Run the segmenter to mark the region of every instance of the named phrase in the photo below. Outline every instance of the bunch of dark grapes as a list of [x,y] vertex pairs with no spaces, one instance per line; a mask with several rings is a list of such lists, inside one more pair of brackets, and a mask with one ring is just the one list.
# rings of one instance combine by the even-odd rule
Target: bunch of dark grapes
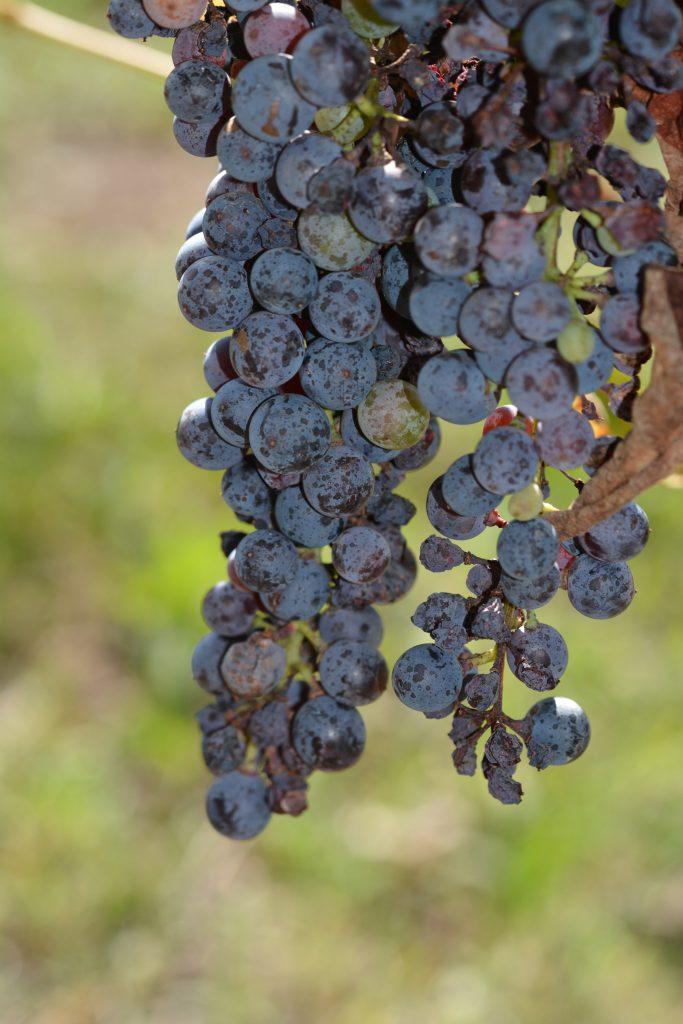
[[[605,618],[626,608],[635,592],[627,562],[647,540],[647,519],[639,506],[629,505],[585,535],[560,544],[547,514],[553,474],[586,469],[573,479],[577,487],[612,455],[620,440],[604,435],[602,407],[627,420],[650,349],[639,322],[644,267],[677,262],[664,237],[662,176],[607,141],[619,106],[637,142],[654,134],[654,121],[638,95],[679,89],[683,76],[673,55],[682,21],[673,0],[492,0],[447,5],[435,0],[233,1],[223,6],[199,0],[110,0],[109,20],[124,36],[173,35],[173,68],[164,90],[178,144],[192,155],[218,158],[219,169],[176,257],[180,309],[192,325],[221,336],[208,348],[203,367],[212,395],[188,405],[177,428],[179,449],[194,466],[223,472],[221,494],[237,518],[254,529],[221,535],[228,576],[207,593],[202,612],[210,632],[195,649],[192,674],[213,700],[199,715],[206,765],[217,777],[206,800],[210,822],[228,837],[247,838],[263,830],[272,812],[298,814],[306,807],[307,780],[314,769],[338,770],[356,763],[366,739],[359,707],[378,698],[387,685],[387,666],[377,649],[383,631],[374,605],[395,601],[409,591],[417,568],[401,532],[416,510],[396,489],[408,473],[427,464],[439,448],[439,421],[486,424],[475,453],[459,458],[429,490],[426,511],[438,535],[426,539],[420,556],[428,570],[444,572],[468,563],[470,598],[434,593],[413,618],[434,640],[405,652],[394,669],[394,687],[402,702],[432,717],[452,716],[456,767],[473,774],[478,740],[486,735],[482,766],[491,792],[505,802],[518,802],[522,792],[513,775],[524,746],[536,768],[573,761],[588,745],[586,714],[569,699],[544,698],[519,722],[502,712],[503,665],[536,692],[556,687],[568,659],[561,636],[534,616],[562,584],[582,613]],[[500,530],[497,560],[480,559],[451,542],[476,537],[488,526]],[[558,242],[568,214],[574,216],[575,257],[568,268],[557,265]],[[467,643],[491,640],[490,650],[473,654]]]

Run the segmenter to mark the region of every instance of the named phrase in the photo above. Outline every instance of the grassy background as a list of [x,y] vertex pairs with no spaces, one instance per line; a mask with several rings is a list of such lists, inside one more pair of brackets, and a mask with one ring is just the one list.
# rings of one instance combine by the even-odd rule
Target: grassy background
[[[679,492],[659,487],[643,499],[654,528],[648,551],[634,565],[639,594],[628,614],[607,624],[580,619],[561,594],[541,616],[564,631],[572,653],[561,691],[578,699],[590,713],[595,736],[588,755],[568,769],[521,773],[527,794],[521,809],[503,808],[487,798],[482,780],[457,779],[450,765],[446,724],[411,715],[390,695],[367,712],[368,748],[360,766],[345,776],[315,778],[310,812],[298,821],[278,818],[255,845],[230,845],[207,828],[202,807],[206,782],[191,714],[202,702],[188,678],[188,658],[202,628],[197,609],[201,594],[224,573],[215,535],[232,524],[213,475],[194,470],[177,456],[172,435],[178,411],[205,391],[200,359],[209,339],[183,322],[176,308],[172,263],[187,220],[199,205],[215,164],[189,158],[174,144],[160,82],[4,28],[0,35],[0,224],[0,422],[4,441],[0,490],[0,569],[4,581],[0,625],[0,862],[0,1021],[4,1024],[415,1024],[479,1024],[496,1019],[512,1024],[673,1024],[681,1019],[683,926],[681,545],[683,532]],[[388,659],[418,638],[408,619],[416,602],[445,581],[423,576],[409,598],[386,612]],[[472,444],[472,434],[452,429],[438,461],[441,468]],[[73,0],[59,9],[99,25],[104,21],[100,3]],[[415,499],[437,473],[431,465],[402,490]],[[533,700],[523,686],[509,685],[510,708],[519,712]],[[422,513],[409,528],[415,545],[429,529]]]

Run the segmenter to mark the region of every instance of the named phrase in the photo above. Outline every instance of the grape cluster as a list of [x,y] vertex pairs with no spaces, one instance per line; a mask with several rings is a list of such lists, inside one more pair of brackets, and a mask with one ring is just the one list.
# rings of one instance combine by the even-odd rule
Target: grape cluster
[[[524,745],[536,768],[573,761],[586,747],[590,731],[584,711],[567,699],[544,698],[518,723],[501,709],[504,665],[536,692],[553,689],[566,667],[567,650],[558,632],[537,622],[535,612],[563,585],[577,610],[602,619],[625,609],[635,592],[627,562],[647,540],[647,518],[632,504],[582,536],[560,543],[547,514],[553,477],[584,466],[576,488],[614,453],[620,439],[605,434],[603,407],[627,421],[650,348],[639,322],[644,267],[677,262],[663,234],[663,177],[607,141],[619,106],[634,140],[648,140],[656,126],[637,90],[674,91],[683,79],[673,55],[682,20],[673,0],[501,0],[448,4],[433,0],[233,0],[223,5],[197,0],[110,0],[109,15],[113,28],[125,36],[173,35],[173,65],[164,90],[176,140],[187,153],[220,161],[202,208],[191,221],[176,260],[179,307],[191,325],[221,335],[207,351],[203,370],[212,395],[193,402],[181,416],[176,439],[183,456],[200,468],[222,471],[222,498],[250,531],[222,534],[228,577],[208,591],[202,610],[209,632],[194,652],[193,675],[214,700],[199,716],[206,766],[217,776],[207,799],[209,819],[224,835],[245,839],[263,830],[272,811],[297,815],[304,809],[310,772],[346,768],[360,757],[366,736],[358,707],[378,699],[388,683],[376,605],[397,600],[409,590],[417,568],[401,532],[416,510],[396,489],[407,473],[428,464],[440,445],[439,421],[485,425],[475,452],[457,459],[429,489],[426,512],[437,534],[424,541],[420,559],[434,573],[468,565],[469,598],[439,592],[420,605],[413,619],[434,641],[407,650],[394,667],[393,686],[403,703],[431,717],[454,716],[451,734],[457,771],[474,773],[478,740],[487,734],[482,765],[491,793],[507,803],[522,796],[513,775]],[[497,560],[481,559],[452,542],[476,537],[488,527],[500,530]],[[558,265],[558,242],[573,215],[575,256],[569,268]],[[467,644],[490,640],[492,649],[474,653]]]

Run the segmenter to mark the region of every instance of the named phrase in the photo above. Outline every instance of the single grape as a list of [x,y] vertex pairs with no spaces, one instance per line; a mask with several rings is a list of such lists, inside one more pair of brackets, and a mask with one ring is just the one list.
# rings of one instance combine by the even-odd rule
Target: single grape
[[590,727],[588,719],[582,708],[572,700],[560,696],[560,698],[546,698],[533,705],[526,715],[525,723],[529,731],[527,746],[530,765],[540,770],[553,765],[563,765],[577,759],[587,748],[590,738]]
[[233,334],[230,347],[231,361],[240,378],[250,385],[261,389],[273,389],[291,379],[298,371],[303,361],[305,350],[304,338],[292,317],[270,312],[257,312],[248,316]]
[[308,132],[295,138],[284,147],[280,153],[275,171],[275,181],[280,192],[287,202],[300,209],[304,209],[309,205],[308,186],[311,180],[318,172],[341,156],[342,151],[340,145],[329,137],[315,133]]
[[354,707],[344,707],[329,696],[321,696],[304,704],[295,716],[292,729],[292,738],[295,749],[306,764],[323,771],[334,771],[346,769],[358,760],[364,750],[366,734],[362,717]]
[[194,261],[183,274],[179,282],[178,301],[181,311],[187,320],[196,327],[209,331],[219,331],[236,327],[253,308],[253,301],[249,291],[246,272],[239,264],[215,255],[211,255]]
[[594,351],[597,335],[593,328],[582,319],[574,318],[566,325],[557,336],[557,349],[560,355],[568,362],[574,364],[580,364],[585,362]]
[[200,259],[213,256],[214,255],[204,239],[203,233],[199,232],[183,242],[178,252],[175,263],[175,267],[176,277],[178,281],[189,267]]
[[208,205],[203,219],[202,228],[207,243],[214,253],[231,261],[239,262],[256,256],[261,250],[261,243],[258,234],[259,227],[267,218],[266,208],[256,196],[246,193],[236,195],[226,194],[219,196]]
[[239,448],[228,442],[216,432],[212,421],[213,399],[201,398],[190,404],[182,413],[176,430],[176,441],[181,454],[192,464],[202,469],[225,470],[237,465],[242,461],[242,454]]
[[607,562],[617,562],[626,561],[638,555],[643,549],[649,537],[649,523],[647,515],[638,504],[632,501],[607,518],[598,523],[578,539],[581,548],[594,558]]
[[481,438],[472,456],[472,470],[479,484],[487,490],[500,495],[521,491],[533,481],[537,468],[538,462],[533,443],[526,433],[514,427],[497,428]]
[[587,555],[581,555],[573,561],[568,573],[568,594],[570,602],[577,611],[591,618],[602,619],[610,618],[624,611],[631,602],[635,594],[635,588],[631,571],[626,563],[620,561],[608,562],[600,561]]
[[535,345],[516,357],[507,369],[505,381],[511,401],[528,416],[543,419],[556,418],[571,408],[576,388],[576,375],[572,367],[552,348]]
[[304,32],[308,31],[311,27],[305,15],[295,6],[281,2],[266,3],[257,10],[250,14],[243,26],[243,35],[244,43],[249,55],[253,58],[288,52]]
[[531,610],[544,606],[554,597],[560,587],[560,571],[556,564],[545,574],[537,579],[519,579],[502,574],[500,582],[501,588],[507,600],[516,607]]
[[512,319],[515,326],[522,335],[536,342],[547,342],[556,339],[571,321],[572,313],[571,306],[567,297],[559,285],[549,281],[540,281],[524,287],[514,299],[512,306]]
[[270,312],[282,314],[299,312],[305,308],[314,297],[318,286],[318,275],[314,264],[307,256],[295,248],[283,247],[263,252],[253,263],[249,276],[249,283],[253,294],[260,305]]
[[310,206],[300,214],[297,226],[300,247],[320,269],[333,270],[350,270],[367,258],[375,251],[375,243],[366,238],[355,229],[346,215],[340,214],[323,213],[314,206]]
[[471,516],[460,515],[452,510],[443,497],[442,488],[443,477],[439,477],[430,487],[427,496],[426,509],[428,518],[433,527],[448,539],[459,540],[470,539],[477,536],[485,530],[486,520],[483,514]]
[[386,688],[388,677],[387,665],[381,654],[371,645],[355,640],[340,640],[331,644],[323,654],[319,664],[320,682],[326,693],[342,705],[361,706],[372,702],[379,698]]
[[575,79],[589,71],[600,58],[604,39],[603,25],[588,6],[576,0],[547,0],[535,7],[525,19],[522,29],[522,47],[527,61],[539,74],[566,79]]
[[254,632],[246,640],[233,643],[228,649],[221,664],[221,671],[231,692],[238,698],[250,700],[259,699],[273,692],[282,680],[286,669],[286,651],[263,632]]
[[349,210],[349,216],[357,230],[373,241],[386,244],[401,241],[412,233],[414,225],[427,208],[426,187],[418,174],[393,162],[382,165],[366,167],[355,176]]
[[343,520],[323,515],[310,505],[299,487],[288,487],[281,491],[275,501],[274,513],[277,524],[281,532],[295,544],[302,547],[319,548],[331,543],[338,537],[343,528]]
[[[430,336],[447,337],[457,333],[459,316],[464,302],[471,290],[469,285],[460,279],[444,279],[424,272],[414,279],[410,285],[406,287],[408,308],[407,312],[419,330]],[[404,301],[403,289],[398,297],[399,304]],[[397,310],[406,316],[401,307]]]
[[326,338],[321,338],[309,343],[299,375],[301,386],[306,395],[326,408],[336,410],[355,408],[365,397],[377,380],[377,366],[372,354],[362,342],[341,345]]
[[409,708],[426,713],[439,712],[451,707],[459,698],[462,686],[462,670],[455,655],[434,644],[420,644],[409,649],[399,658],[394,667],[392,677],[394,690],[398,698]]
[[321,615],[318,621],[318,627],[322,640],[326,643],[331,644],[339,640],[355,640],[369,644],[374,647],[379,647],[383,637],[383,628],[381,618],[374,608],[370,606],[358,610],[338,607],[330,607]]
[[203,690],[216,695],[225,694],[225,682],[220,672],[220,665],[228,647],[228,640],[212,632],[204,636],[196,646],[192,654],[191,669],[193,679]]
[[220,437],[230,444],[243,447],[247,444],[247,428],[252,414],[268,397],[274,395],[275,391],[252,386],[237,378],[226,382],[220,387],[212,401],[210,409],[211,423]]
[[540,425],[535,438],[536,446],[541,459],[547,464],[562,470],[573,469],[583,464],[589,459],[595,443],[595,437],[589,419],[572,409],[560,416],[543,421]]
[[494,351],[506,345],[514,333],[511,317],[513,294],[509,289],[488,287],[481,287],[470,293],[465,301],[460,312],[458,333],[469,346],[478,351]]
[[447,470],[442,479],[441,486],[441,492],[445,501],[452,510],[463,516],[476,516],[487,515],[498,505],[499,497],[481,486],[477,481],[472,471],[471,455],[464,455],[457,459]]
[[372,495],[374,488],[374,478],[371,465],[359,454],[344,445],[334,445],[305,472],[302,481],[304,494],[313,507],[323,514],[332,517],[354,514],[362,508]]
[[544,691],[552,689],[557,686],[567,666],[568,660],[568,652],[566,644],[560,633],[550,625],[540,624],[533,628],[523,627],[514,632],[506,652],[508,664],[517,678],[530,688],[537,691]]
[[206,8],[206,0],[143,0],[144,9],[155,25],[170,29],[177,30],[190,26],[201,18]]
[[292,581],[296,575],[299,565],[299,560],[294,544],[282,534],[274,530],[257,530],[242,539],[235,550],[235,568],[240,581],[252,591],[266,591],[281,588]]
[[330,581],[326,568],[318,562],[309,560],[300,560],[294,579],[280,588],[272,589],[260,595],[261,601],[268,611],[280,620],[286,621],[310,619],[319,612],[328,600]]
[[372,333],[379,323],[381,314],[380,300],[375,286],[364,278],[354,274],[338,272],[326,275],[321,279],[316,296],[309,304],[309,316],[314,328],[322,335],[336,342],[352,342],[365,338]]
[[263,141],[283,144],[308,128],[313,121],[316,107],[307,101],[298,89],[294,87],[290,73],[293,66],[292,57],[279,53],[256,58],[243,65],[233,84],[232,102],[235,115],[241,127],[251,135]]
[[332,544],[332,560],[334,567],[341,576],[351,582],[362,583],[378,579],[388,567],[391,556],[389,545],[381,533],[371,527],[363,526],[354,526],[344,531]]
[[272,502],[270,489],[254,466],[245,461],[225,472],[222,482],[222,497],[238,518],[247,522],[253,522],[258,528],[269,528],[272,524]]
[[275,164],[281,148],[279,144],[254,138],[242,129],[233,116],[227,123],[218,136],[217,145],[217,155],[224,170],[235,179],[242,182],[258,182],[271,176],[275,168]]
[[207,626],[221,636],[230,638],[244,636],[251,627],[256,607],[256,602],[252,594],[235,588],[226,581],[221,581],[209,590],[205,596],[202,605],[202,615]]
[[107,17],[113,30],[118,34],[126,38],[135,39],[144,39],[154,34],[155,24],[148,16],[140,0],[109,0],[107,11]]
[[219,777],[208,790],[206,801],[207,815],[212,826],[220,833],[232,839],[251,839],[264,830],[270,818],[266,786],[258,776],[233,771]]
[[255,456],[264,468],[276,472],[290,472],[304,470],[322,457],[329,447],[331,435],[330,424],[323,410],[308,398],[294,394],[283,394],[269,399],[258,407],[251,419],[248,432],[249,442]]
[[166,103],[174,114],[183,121],[199,124],[206,123],[215,124],[227,106],[229,86],[229,80],[224,70],[211,62],[199,60],[189,60],[175,67],[166,80],[164,92]]
[[305,34],[294,48],[291,69],[291,79],[302,97],[319,107],[335,107],[352,101],[364,92],[370,76],[370,62],[367,47],[354,33],[344,27],[343,23],[324,25]]
[[468,633],[464,625],[468,610],[465,600],[459,595],[443,592],[438,592],[431,595],[418,606],[411,620],[419,628],[430,634],[435,643],[445,650],[459,652],[467,641]]
[[232,725],[227,725],[202,737],[202,754],[205,763],[210,772],[215,775],[223,775],[236,769],[243,763],[246,751],[246,746],[243,735]]

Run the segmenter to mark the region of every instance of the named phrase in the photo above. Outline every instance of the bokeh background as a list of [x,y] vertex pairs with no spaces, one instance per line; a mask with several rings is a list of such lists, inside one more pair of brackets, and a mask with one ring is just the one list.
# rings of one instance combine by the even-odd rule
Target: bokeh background
[[[603,624],[578,617],[562,594],[540,615],[565,633],[572,655],[561,689],[588,709],[595,734],[586,757],[569,768],[520,774],[527,794],[521,808],[502,807],[488,798],[483,780],[458,779],[451,768],[446,722],[430,722],[405,710],[390,694],[367,711],[366,754],[354,772],[313,780],[310,811],[300,820],[276,818],[260,840],[233,846],[210,831],[202,813],[206,781],[192,715],[203,702],[187,674],[191,648],[203,631],[197,608],[203,592],[225,572],[216,534],[234,524],[218,494],[219,477],[193,469],[176,454],[172,435],[179,410],[205,392],[200,359],[210,339],[184,322],[176,309],[174,253],[216,167],[183,154],[172,138],[160,80],[29,36],[0,23],[0,408],[2,468],[0,487],[0,780],[0,1021],[4,1024],[382,1024],[478,1024],[499,1019],[511,1024],[675,1024],[683,1007],[683,634],[681,630],[682,492],[660,485],[642,499],[652,521],[652,541],[634,566],[639,593],[627,615]],[[419,638],[408,617],[430,590],[463,583],[423,575],[409,598],[384,612],[388,660]],[[452,428],[438,459],[401,489],[418,503],[435,474],[475,442],[471,431]],[[53,8],[104,28],[104,2],[54,0]],[[511,711],[522,712],[534,696],[513,681],[507,688]],[[422,511],[408,530],[415,547],[429,530]]]

